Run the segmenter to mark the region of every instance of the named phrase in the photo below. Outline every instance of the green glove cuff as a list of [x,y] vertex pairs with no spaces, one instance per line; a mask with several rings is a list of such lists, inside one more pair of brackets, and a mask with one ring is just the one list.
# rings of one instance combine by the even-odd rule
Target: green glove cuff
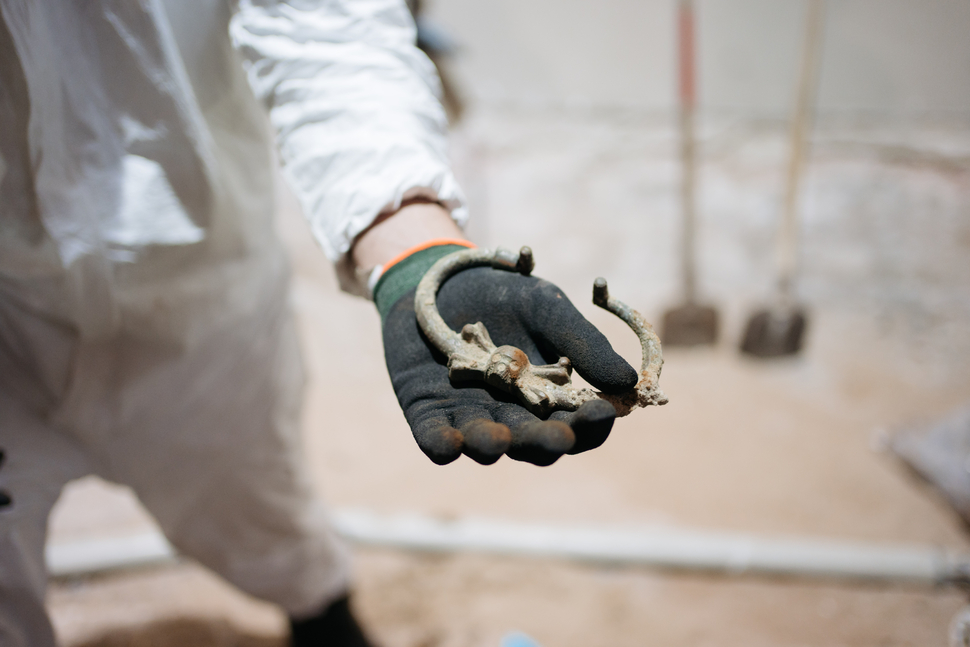
[[396,302],[418,284],[425,274],[438,260],[447,255],[468,248],[460,245],[442,244],[423,249],[397,262],[381,275],[373,291],[373,298],[379,312],[383,326],[391,309]]

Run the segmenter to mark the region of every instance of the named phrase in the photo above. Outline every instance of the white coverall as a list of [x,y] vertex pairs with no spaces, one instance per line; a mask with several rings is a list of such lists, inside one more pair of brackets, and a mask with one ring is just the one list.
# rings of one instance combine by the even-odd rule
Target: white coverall
[[14,502],[0,510],[0,645],[44,647],[55,641],[43,607],[45,584],[43,554],[47,516],[66,481],[91,473],[131,486],[180,552],[194,558],[253,596],[276,602],[293,616],[312,614],[347,588],[347,564],[298,458],[303,371],[287,300],[288,264],[273,230],[272,165],[262,100],[268,108],[284,167],[323,249],[336,264],[343,288],[360,292],[346,257],[353,239],[380,213],[419,193],[443,202],[461,224],[466,212],[445,155],[445,117],[436,97],[438,82],[431,64],[414,46],[414,28],[402,0],[112,0],[0,0],[0,450],[0,487]]

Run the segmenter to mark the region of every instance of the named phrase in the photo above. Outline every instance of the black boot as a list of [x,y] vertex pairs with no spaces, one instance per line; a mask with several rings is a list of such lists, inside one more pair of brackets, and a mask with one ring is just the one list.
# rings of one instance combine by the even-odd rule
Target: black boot
[[349,607],[349,596],[345,595],[334,602],[317,615],[303,620],[290,620],[291,634],[291,647],[375,647],[366,637]]

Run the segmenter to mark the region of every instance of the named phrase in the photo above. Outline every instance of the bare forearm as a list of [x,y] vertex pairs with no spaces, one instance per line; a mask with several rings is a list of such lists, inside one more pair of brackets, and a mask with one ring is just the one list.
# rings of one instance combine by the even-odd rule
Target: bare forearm
[[385,263],[403,252],[429,240],[438,238],[465,239],[464,235],[452,219],[448,211],[439,204],[420,202],[407,205],[396,212],[380,220],[357,238],[351,253],[356,267],[364,271]]

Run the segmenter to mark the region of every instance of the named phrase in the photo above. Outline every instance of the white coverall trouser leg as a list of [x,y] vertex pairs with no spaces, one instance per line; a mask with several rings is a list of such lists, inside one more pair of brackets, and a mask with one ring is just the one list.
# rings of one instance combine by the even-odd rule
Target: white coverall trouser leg
[[[12,496],[13,504],[0,510],[0,644],[4,647],[49,647],[55,642],[44,608],[46,577],[43,556],[47,517],[65,482],[92,473],[132,487],[180,553],[195,559],[253,596],[277,603],[294,616],[311,614],[347,589],[348,567],[345,551],[328,526],[325,510],[312,494],[302,461],[299,422],[303,382],[303,371],[292,317],[285,305],[285,285],[259,315],[213,332],[190,353],[150,339],[120,338],[76,348],[74,380],[67,398],[76,411],[104,411],[120,418],[105,427],[112,430],[101,439],[80,438],[62,426],[31,412],[22,402],[0,388],[0,445],[6,456],[0,471],[0,489]],[[86,392],[93,383],[126,377],[117,374],[120,366],[133,378],[118,386],[128,404],[119,411],[116,402],[104,402]]]

